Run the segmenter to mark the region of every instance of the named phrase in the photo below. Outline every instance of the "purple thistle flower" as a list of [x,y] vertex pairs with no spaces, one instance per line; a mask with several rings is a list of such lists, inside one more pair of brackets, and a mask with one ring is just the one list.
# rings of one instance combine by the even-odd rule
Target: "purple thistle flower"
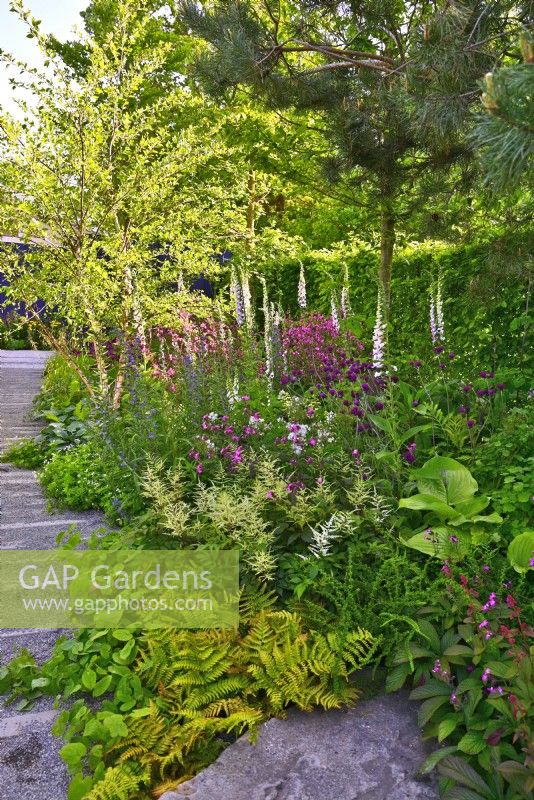
[[469,429],[473,428],[476,423],[475,424],[475,420],[471,419],[469,419],[466,421],[466,425]]

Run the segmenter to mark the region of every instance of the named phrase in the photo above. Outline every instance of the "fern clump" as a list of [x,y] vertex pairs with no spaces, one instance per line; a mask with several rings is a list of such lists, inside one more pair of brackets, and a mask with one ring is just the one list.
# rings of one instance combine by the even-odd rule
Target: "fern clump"
[[[75,782],[88,781],[86,800],[127,800],[154,795],[187,779],[214,760],[228,742],[248,731],[252,738],[262,722],[273,716],[283,716],[290,705],[309,712],[316,707],[332,709],[353,705],[358,696],[358,689],[349,682],[350,675],[371,661],[378,643],[369,632],[360,628],[341,634],[334,631],[325,634],[306,629],[298,613],[271,610],[272,597],[265,591],[256,596],[255,605],[265,606],[246,620],[253,605],[250,597],[243,597],[244,622],[242,630],[205,630],[157,629],[141,634],[137,640],[135,659],[129,668],[125,667],[115,695],[115,702],[105,701],[101,711],[94,713],[80,700],[67,712],[63,712],[56,727],[71,743],[64,748]],[[138,701],[135,708],[119,714],[117,709],[126,696],[126,684],[137,686]],[[92,769],[92,777],[83,774]]]

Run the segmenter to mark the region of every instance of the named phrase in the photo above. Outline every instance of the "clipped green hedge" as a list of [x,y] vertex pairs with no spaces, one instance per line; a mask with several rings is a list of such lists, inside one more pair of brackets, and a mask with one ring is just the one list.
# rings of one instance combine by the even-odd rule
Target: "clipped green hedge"
[[[534,251],[534,234],[520,232],[492,234],[487,240],[465,245],[454,245],[437,242],[416,243],[397,251],[393,266],[390,344],[393,358],[428,357],[431,353],[428,316],[430,287],[440,271],[442,276],[447,348],[467,358],[474,368],[487,369],[513,359],[514,366],[524,365],[529,353],[527,299],[532,278],[532,257],[528,255]],[[376,305],[378,252],[367,244],[358,242],[328,250],[312,251],[302,259],[306,274],[308,305],[329,315],[332,289],[339,298],[346,264],[349,272],[351,305],[357,319],[357,332],[368,342],[373,329]],[[300,263],[295,260],[273,265],[268,276],[272,300],[277,298],[290,313],[298,314],[297,293]]]

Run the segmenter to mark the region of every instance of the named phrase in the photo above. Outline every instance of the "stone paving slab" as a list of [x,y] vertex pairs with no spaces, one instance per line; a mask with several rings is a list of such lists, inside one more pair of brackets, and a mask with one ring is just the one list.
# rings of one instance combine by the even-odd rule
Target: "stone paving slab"
[[417,770],[428,753],[420,738],[415,705],[408,700],[406,692],[361,702],[349,711],[290,712],[286,720],[273,719],[262,725],[257,743],[251,745],[246,735],[225,750],[215,763],[174,791],[165,793],[159,800],[273,800],[437,800],[439,794],[431,778],[418,778]]

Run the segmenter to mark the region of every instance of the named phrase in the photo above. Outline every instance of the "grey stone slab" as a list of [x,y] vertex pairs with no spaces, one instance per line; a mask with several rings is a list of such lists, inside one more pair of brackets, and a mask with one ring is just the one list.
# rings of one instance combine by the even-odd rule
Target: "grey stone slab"
[[246,735],[227,748],[215,763],[191,780],[180,785],[176,790],[162,795],[161,800],[291,800],[437,800],[438,793],[433,781],[417,777],[417,770],[427,754],[421,742],[414,705],[409,702],[404,692],[362,702],[347,712],[291,712],[286,720],[273,719],[263,725],[257,743],[251,745]]
[[59,712],[53,709],[52,711],[44,711],[32,713],[19,714],[0,720],[0,739],[12,738],[29,729],[34,729],[43,725],[48,728],[52,725]]

